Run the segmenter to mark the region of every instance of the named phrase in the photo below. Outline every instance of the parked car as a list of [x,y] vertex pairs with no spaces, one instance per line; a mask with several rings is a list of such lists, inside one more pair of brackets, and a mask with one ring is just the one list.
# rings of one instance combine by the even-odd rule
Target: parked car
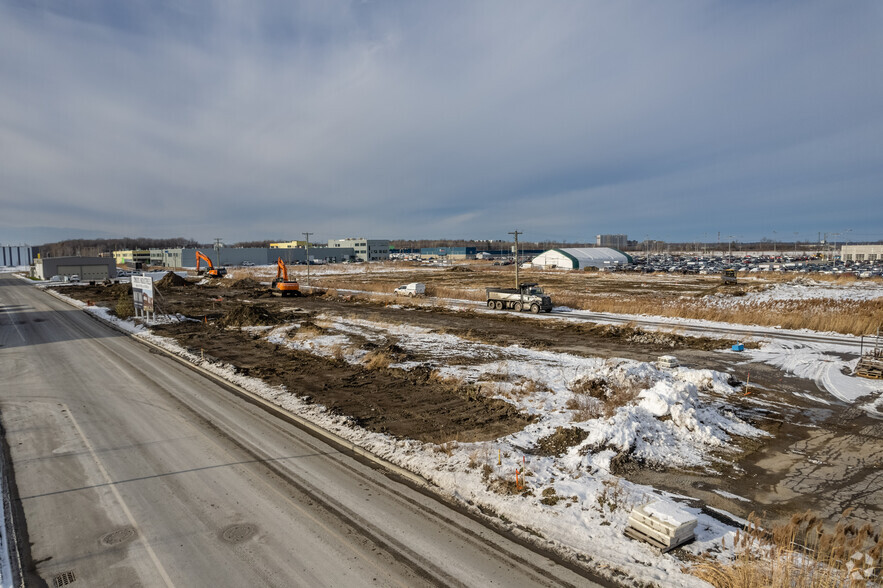
[[74,274],[70,276],[69,281],[73,283],[77,283],[80,282],[80,276],[76,274]]
[[63,280],[63,278],[59,275],[54,275],[48,280],[51,282],[62,282]]
[[398,287],[394,290],[394,294],[399,295],[411,296],[424,295],[425,293],[425,284],[421,283],[410,283]]

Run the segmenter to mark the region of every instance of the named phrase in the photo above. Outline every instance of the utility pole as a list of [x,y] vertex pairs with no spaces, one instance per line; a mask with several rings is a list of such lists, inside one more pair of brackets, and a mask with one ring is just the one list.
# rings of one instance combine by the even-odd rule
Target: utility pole
[[524,233],[517,230],[507,233],[514,235],[515,247],[515,259],[516,281],[516,288],[520,293],[519,274],[518,246],[518,235]]
[[309,238],[312,232],[305,232],[301,234],[305,235],[306,245],[306,252],[307,274],[307,287],[310,288],[310,268],[309,245]]
[[221,266],[220,251],[221,245],[220,247],[221,239],[222,238],[215,238],[215,241],[214,248],[216,251],[216,257],[218,268],[222,267]]

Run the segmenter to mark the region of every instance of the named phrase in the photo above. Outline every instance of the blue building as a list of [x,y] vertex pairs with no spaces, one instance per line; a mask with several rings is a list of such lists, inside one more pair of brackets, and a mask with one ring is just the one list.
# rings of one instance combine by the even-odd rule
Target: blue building
[[421,248],[420,253],[421,257],[430,258],[434,258],[443,257],[447,259],[474,259],[476,255],[476,247],[437,247],[435,248]]
[[10,267],[29,266],[33,264],[36,252],[34,247],[22,245],[19,246],[11,245],[0,246],[0,267]]

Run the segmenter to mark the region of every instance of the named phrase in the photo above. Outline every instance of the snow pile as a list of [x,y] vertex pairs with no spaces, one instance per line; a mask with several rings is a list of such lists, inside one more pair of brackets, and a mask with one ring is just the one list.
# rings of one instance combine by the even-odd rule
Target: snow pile
[[877,299],[883,297],[883,284],[875,282],[860,282],[845,284],[838,284],[818,282],[811,280],[800,280],[795,282],[776,284],[762,290],[750,291],[743,296],[736,297],[720,295],[712,295],[706,296],[702,299],[708,306],[721,308],[753,306],[767,306],[775,303],[820,300],[844,302],[862,302]]
[[[407,369],[428,365],[435,368],[441,377],[478,385],[486,395],[507,401],[538,419],[524,431],[514,434],[508,442],[517,447],[534,447],[539,439],[562,427],[583,429],[588,435],[584,441],[568,450],[568,467],[609,471],[612,457],[623,454],[642,463],[684,467],[705,466],[711,464],[710,452],[727,448],[732,435],[753,437],[766,434],[743,422],[725,409],[719,399],[735,393],[725,374],[708,370],[659,370],[652,364],[628,360],[605,360],[511,346],[505,347],[438,333],[422,327],[323,315],[315,319],[323,334],[303,339],[288,335],[295,325],[276,328],[266,336],[269,342],[327,357],[341,356],[350,363],[361,362],[368,351],[354,347],[351,336],[375,345],[394,344],[405,353],[418,359],[390,364],[392,368]],[[572,407],[580,381],[601,381],[609,394],[625,395],[622,404],[607,398],[595,400],[600,412],[605,402],[610,416],[591,414],[589,419]],[[630,394],[636,396],[631,403],[626,397]]]
[[[770,364],[796,376],[814,381],[820,389],[824,390],[843,402],[858,404],[859,408],[869,413],[883,415],[883,381],[860,378],[851,375],[859,359],[845,360],[842,356],[845,352],[856,353],[856,349],[849,347],[841,348],[827,344],[818,344],[780,340],[767,341],[760,349],[747,352],[752,360]],[[816,399],[809,395],[803,396],[821,402],[827,402],[823,399]]]

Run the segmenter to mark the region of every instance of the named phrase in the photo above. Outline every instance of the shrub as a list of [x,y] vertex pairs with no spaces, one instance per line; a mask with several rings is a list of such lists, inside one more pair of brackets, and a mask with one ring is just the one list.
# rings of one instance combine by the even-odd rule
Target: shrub
[[124,294],[120,294],[115,307],[115,312],[118,318],[125,320],[134,316],[135,312],[134,303],[130,296]]

